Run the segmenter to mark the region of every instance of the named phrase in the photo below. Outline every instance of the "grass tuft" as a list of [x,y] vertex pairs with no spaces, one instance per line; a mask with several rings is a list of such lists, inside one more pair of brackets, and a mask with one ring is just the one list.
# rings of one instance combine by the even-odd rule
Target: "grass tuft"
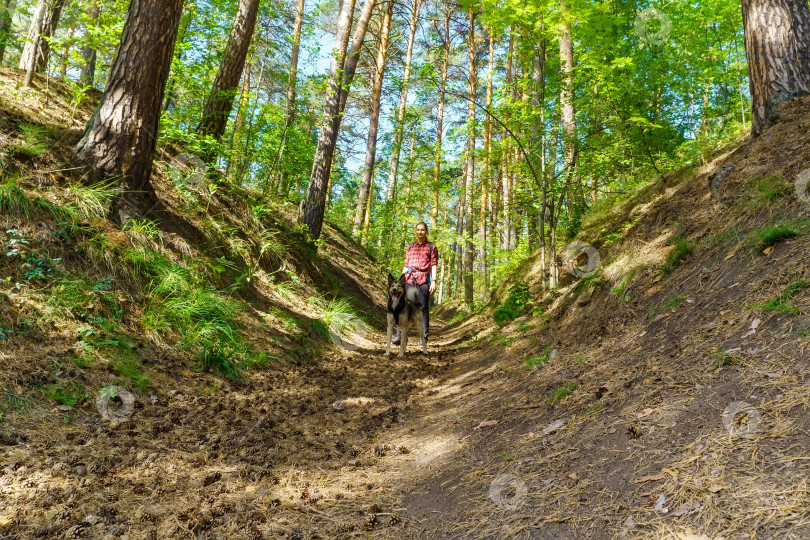
[[28,217],[30,201],[24,190],[20,188],[15,177],[9,175],[4,182],[0,183],[0,213],[9,214],[18,217]]
[[808,286],[807,280],[801,280],[788,285],[782,293],[770,299],[766,302],[761,304],[756,304],[753,306],[765,310],[780,311],[793,314],[798,314],[800,309],[790,300]]
[[552,393],[551,397],[548,402],[549,404],[553,404],[558,402],[570,395],[578,388],[578,383],[571,383],[561,387],[556,390]]
[[667,274],[675,270],[680,264],[683,258],[693,253],[695,249],[695,244],[682,235],[677,235],[672,238],[672,243],[673,247],[662,266],[661,269],[664,274]]
[[753,235],[757,242],[757,249],[761,251],[783,240],[799,236],[800,232],[793,226],[787,223],[780,223],[763,229],[759,231],[754,231]]

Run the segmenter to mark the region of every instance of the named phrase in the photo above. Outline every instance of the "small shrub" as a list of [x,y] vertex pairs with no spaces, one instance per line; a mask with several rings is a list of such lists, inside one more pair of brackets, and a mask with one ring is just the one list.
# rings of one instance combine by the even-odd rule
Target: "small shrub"
[[202,350],[197,357],[202,360],[204,372],[214,370],[222,375],[232,379],[236,379],[241,375],[242,369],[238,360],[236,351],[222,346],[218,344],[203,344]]
[[695,244],[682,235],[677,235],[672,238],[672,242],[673,246],[661,268],[662,272],[667,274],[675,270],[680,264],[683,258],[694,252]]
[[678,294],[674,294],[669,297],[663,302],[661,307],[664,309],[669,310],[677,308],[686,298],[686,296]]
[[551,396],[549,400],[549,404],[553,404],[558,402],[570,395],[578,388],[578,383],[571,383],[561,387],[554,391]]
[[735,364],[733,357],[727,353],[723,348],[711,354],[713,360],[708,367],[708,371],[713,371],[721,367]]
[[493,314],[493,318],[498,325],[501,326],[518,317],[525,307],[529,305],[531,298],[528,283],[521,280],[512,285],[509,289],[509,293],[502,306],[498,307]]

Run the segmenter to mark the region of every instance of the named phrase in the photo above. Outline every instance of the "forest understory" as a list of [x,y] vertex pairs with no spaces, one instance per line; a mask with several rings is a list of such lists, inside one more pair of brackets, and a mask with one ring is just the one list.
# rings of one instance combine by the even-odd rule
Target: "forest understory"
[[[2,69],[0,98],[0,140],[6,166],[0,194],[3,250],[0,307],[0,538],[302,538],[810,539],[810,499],[807,456],[810,272],[808,204],[794,194],[794,180],[810,162],[810,98],[797,99],[785,106],[782,121],[755,140],[741,139],[696,167],[645,184],[621,203],[586,220],[578,238],[598,248],[602,261],[597,273],[579,280],[565,273],[559,289],[542,291],[538,258],[532,257],[494,293],[496,301],[467,318],[453,316],[453,303],[435,310],[428,356],[411,347],[406,358],[384,357],[385,274],[359,245],[327,222],[317,256],[296,238],[296,206],[225,186],[209,190],[174,182],[168,163],[183,149],[162,148],[152,177],[160,202],[152,221],[123,230],[107,219],[105,205],[116,194],[72,176],[71,155],[93,106],[72,106],[67,86],[38,78],[33,89],[19,89],[20,70]],[[329,339],[334,298],[343,299],[371,325],[346,350]],[[136,397],[132,418],[120,422],[103,419],[95,406],[100,390],[112,384],[128,388]],[[493,315],[499,304],[526,293],[519,317],[496,324]],[[160,319],[160,308],[193,298],[196,318]],[[198,319],[219,321],[214,334],[201,332]],[[222,344],[237,327],[245,338]],[[529,292],[512,286],[525,280]]]

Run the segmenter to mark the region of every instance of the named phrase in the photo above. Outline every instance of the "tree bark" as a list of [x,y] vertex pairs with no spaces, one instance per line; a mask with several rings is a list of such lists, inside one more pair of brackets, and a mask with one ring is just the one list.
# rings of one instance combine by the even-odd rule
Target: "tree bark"
[[88,166],[92,177],[97,179],[119,177],[125,192],[115,204],[114,216],[123,222],[155,198],[150,178],[163,96],[168,75],[184,0],[131,0],[119,47],[112,64],[108,83],[99,105],[75,151],[80,162]]
[[13,14],[16,7],[16,0],[0,0],[0,63],[2,63],[4,56],[8,39],[10,36],[11,26]]
[[404,118],[406,110],[409,80],[410,76],[412,58],[419,13],[422,5],[422,0],[413,0],[412,11],[410,19],[410,30],[407,44],[404,70],[399,104],[397,114],[391,160],[390,162],[386,195],[386,201],[390,201],[393,197],[398,169],[399,157],[402,144],[404,124]]
[[[478,258],[478,270],[482,280],[481,295],[481,301],[485,303],[488,295],[489,284],[486,261],[487,249],[487,220],[489,193],[489,186],[495,182],[491,182],[491,167],[492,153],[491,145],[492,139],[492,116],[487,112],[485,121],[484,144],[484,164],[481,182],[480,214],[479,219],[479,239],[481,243]],[[491,110],[493,95],[494,51],[495,39],[491,30],[488,41],[488,64],[486,95],[486,110]]]
[[310,180],[305,197],[302,221],[308,228],[312,241],[318,240],[322,228],[327,194],[326,190],[331,170],[331,163],[334,150],[332,143],[336,139],[333,131],[340,112],[339,108],[341,93],[341,74],[344,67],[352,20],[355,0],[343,0],[339,14],[333,55],[330,65],[329,85],[330,90],[326,101]]
[[[89,41],[82,46],[82,55],[84,62],[80,76],[80,84],[84,86],[93,86],[95,75],[97,52]],[[88,14],[89,21],[92,21],[92,26],[95,27],[99,16],[99,9],[97,0],[92,0]]]
[[[578,150],[574,102],[574,73],[573,42],[570,22],[566,20],[563,25],[563,30],[559,37],[561,68],[563,78],[560,89],[561,123],[562,127],[565,171],[570,193],[577,202],[582,198],[582,192],[576,168],[577,164]],[[569,16],[567,7],[562,0],[560,4],[564,17]]]
[[289,133],[293,128],[295,122],[298,62],[300,50],[300,40],[302,31],[305,0],[297,0],[296,12],[294,21],[290,61],[290,68],[286,96],[285,125],[283,138],[279,152],[278,167],[280,171],[277,175],[277,184],[276,191],[277,195],[286,197],[289,188],[289,184],[284,166],[284,155]]
[[62,49],[62,54],[60,60],[60,77],[63,81],[67,76],[67,71],[68,67],[69,57],[70,50],[73,44],[73,36],[75,32],[75,27],[71,27],[68,32],[66,38],[64,41]]
[[752,100],[752,120],[751,133],[755,138],[779,120],[777,112],[778,108],[796,97],[810,94],[810,11],[807,0],[742,0],[742,7],[745,47],[748,64],[749,83]]
[[471,307],[474,301],[473,276],[473,271],[475,252],[472,240],[473,236],[472,193],[474,185],[475,157],[475,118],[476,110],[475,103],[477,87],[477,70],[475,50],[475,13],[471,7],[468,11],[469,24],[468,43],[468,58],[469,62],[468,69],[468,127],[466,145],[466,157],[465,178],[466,192],[465,196],[466,218],[466,231],[464,275],[465,302]]
[[232,109],[235,96],[243,70],[255,27],[259,4],[259,0],[239,0],[236,14],[233,25],[221,64],[204,108],[201,121],[197,129],[198,133],[212,136],[218,141],[224,134],[229,115]]
[[380,40],[377,52],[371,96],[371,111],[369,128],[362,180],[359,189],[358,202],[354,218],[352,235],[357,236],[362,225],[365,212],[365,206],[373,177],[376,160],[377,140],[380,115],[382,90],[386,64],[388,46],[390,35],[390,24],[392,20],[394,1],[388,0],[388,4],[379,29]]
[[38,64],[38,59],[41,52],[41,46],[43,26],[44,21],[49,8],[49,3],[45,0],[39,0],[38,4],[33,12],[26,41],[20,58],[19,69],[25,70],[24,86],[30,86],[35,71]]
[[[502,196],[502,210],[503,218],[501,246],[505,250],[510,250],[515,248],[511,245],[512,229],[512,214],[513,210],[511,196],[511,169],[510,165],[511,147],[511,142],[508,134],[504,128],[502,135],[502,156],[501,160]],[[511,34],[510,35],[507,57],[506,74],[506,88],[510,88],[513,82],[513,66],[514,40]],[[506,119],[508,124],[511,115],[507,112]]]
[[[335,95],[330,95],[325,111],[324,124],[321,130],[318,147],[306,199],[307,205],[304,216],[304,223],[308,226],[312,240],[317,240],[320,235],[329,191],[323,192],[321,187],[325,180],[328,185],[330,180],[332,164],[339,131],[350,88],[353,80],[362,47],[373,10],[377,0],[366,0],[352,37],[352,46],[347,56],[344,49],[344,59],[342,73],[335,72],[333,91]],[[347,27],[346,38],[351,25],[351,21]]]
[[243,139],[250,100],[251,71],[252,67],[250,61],[245,61],[244,72],[242,78],[242,86],[232,133],[230,147],[230,158],[228,163],[227,172],[235,171],[234,181],[238,186],[241,182],[242,178],[243,162],[246,156],[245,149],[238,139]]
[[436,146],[434,164],[433,187],[433,201],[431,213],[431,224],[435,226],[438,221],[438,214],[442,152],[443,122],[446,99],[446,91],[448,74],[450,47],[450,21],[452,10],[450,6],[444,6],[445,11],[444,26],[444,34],[437,32],[441,36],[442,42],[443,55],[440,74],[440,84],[437,117],[437,123]]

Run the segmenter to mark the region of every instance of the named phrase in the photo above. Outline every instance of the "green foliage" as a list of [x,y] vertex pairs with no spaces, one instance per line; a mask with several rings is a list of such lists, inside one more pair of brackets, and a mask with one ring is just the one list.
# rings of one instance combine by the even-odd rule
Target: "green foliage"
[[754,192],[754,203],[757,207],[762,204],[771,202],[781,196],[790,192],[791,186],[783,178],[769,176],[757,177],[748,180]]
[[232,379],[236,379],[241,375],[243,368],[240,364],[237,352],[235,349],[217,344],[205,343],[198,357],[202,362],[204,371],[214,370],[222,375]]
[[502,326],[518,317],[525,307],[531,303],[531,292],[530,294],[528,283],[521,279],[508,288],[508,295],[502,306],[498,307],[493,314],[493,318],[498,325]]
[[89,397],[81,383],[76,381],[61,381],[46,385],[42,389],[42,393],[48,398],[60,403],[61,405],[76,406]]
[[765,228],[761,230],[752,232],[753,237],[757,242],[756,250],[761,251],[783,240],[799,236],[801,232],[795,227],[788,223],[779,223]]
[[578,383],[570,383],[553,391],[548,403],[553,404],[558,402],[570,395],[578,388]]
[[[224,358],[229,360],[245,347],[237,320],[241,305],[218,291],[198,276],[192,269],[173,262],[162,254],[143,247],[126,251],[124,258],[133,265],[135,273],[141,280],[145,294],[148,298],[144,311],[144,323],[146,327],[163,334],[173,333],[182,337],[181,346],[193,349],[201,349],[204,365],[217,365],[218,359]],[[228,373],[235,372],[229,368],[225,368]]]
[[19,185],[17,179],[13,175],[8,175],[0,184],[0,213],[9,214],[18,217],[29,217],[29,212],[30,200],[26,193]]
[[808,286],[807,280],[799,280],[787,286],[783,292],[764,303],[760,304],[756,304],[753,306],[765,310],[780,311],[793,314],[798,314],[800,310],[791,299],[798,295],[802,290]]
[[676,308],[686,299],[686,295],[676,294],[672,294],[662,303],[661,307],[666,310],[671,310]]
[[722,367],[732,365],[736,363],[732,356],[726,352],[724,348],[721,348],[711,354],[712,360],[708,367],[708,371],[713,371]]
[[550,358],[550,354],[553,348],[552,346],[546,346],[543,351],[540,355],[532,355],[528,356],[525,360],[527,369],[532,370],[537,367],[543,365],[548,362]]
[[673,247],[668,254],[665,261],[662,265],[661,270],[665,275],[675,270],[680,264],[683,258],[693,253],[695,249],[695,244],[682,235],[677,235],[672,238],[672,243]]
[[11,148],[13,155],[23,156],[27,158],[32,158],[40,156],[48,150],[50,143],[50,138],[53,137],[53,132],[49,129],[43,126],[32,124],[20,124],[20,131],[23,137],[22,141],[16,142]]

